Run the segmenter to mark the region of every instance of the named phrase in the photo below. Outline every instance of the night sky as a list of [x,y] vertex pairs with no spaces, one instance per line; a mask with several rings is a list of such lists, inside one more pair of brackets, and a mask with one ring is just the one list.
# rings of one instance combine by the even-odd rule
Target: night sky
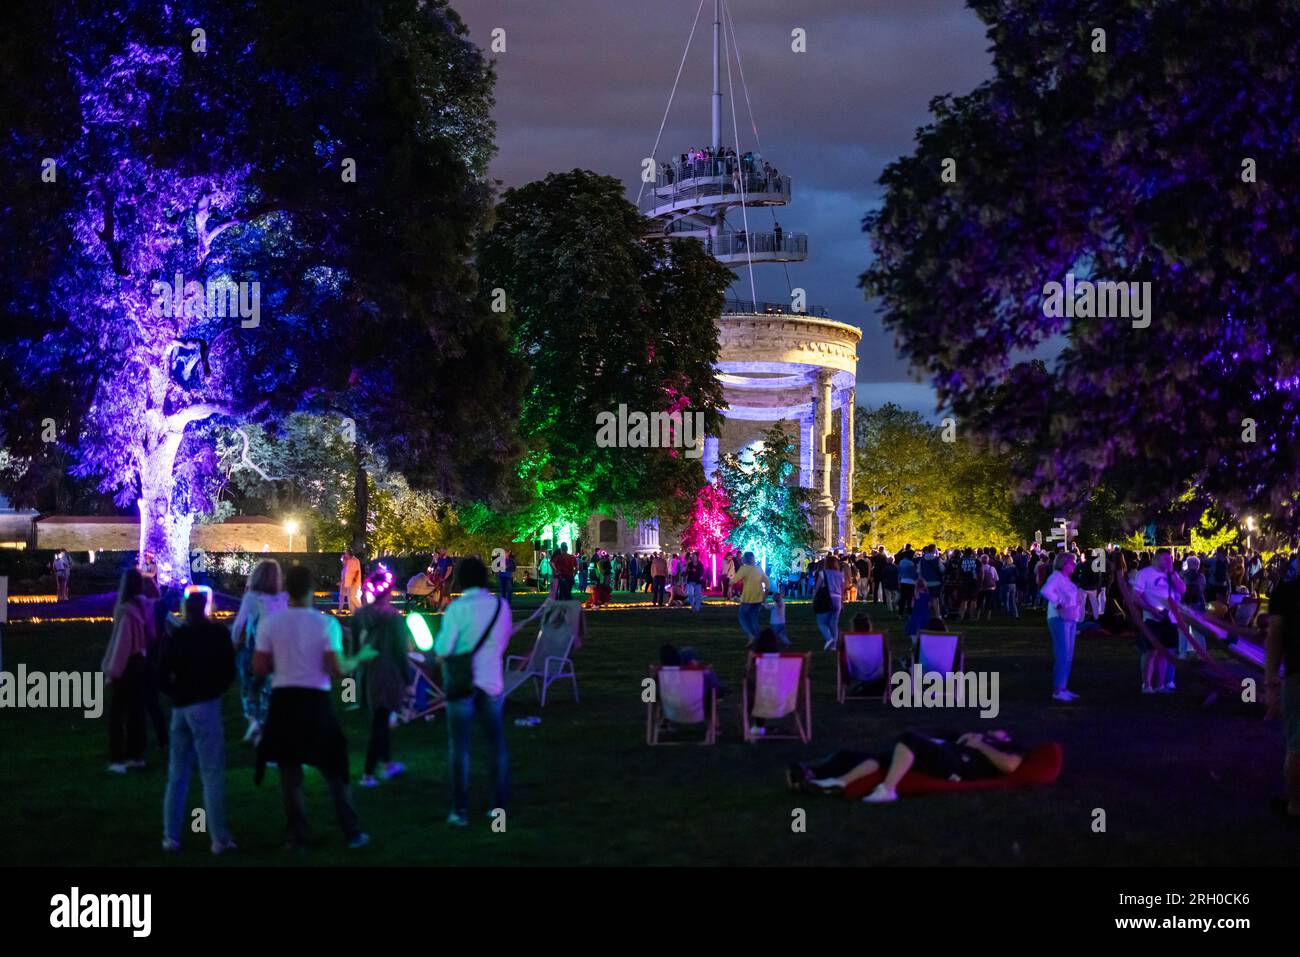
[[[809,261],[789,266],[789,285],[806,289],[810,306],[826,306],[832,318],[861,326],[858,401],[871,406],[887,399],[928,414],[934,409],[929,387],[914,383],[856,283],[871,254],[860,220],[879,200],[878,177],[889,160],[911,151],[915,130],[927,120],[929,99],[944,93],[964,94],[992,75],[983,24],[957,0],[728,0],[764,157],[794,179],[794,202],[776,213],[784,231],[809,233]],[[496,60],[498,147],[491,174],[508,186],[521,185],[555,171],[581,167],[623,179],[635,201],[642,158],[649,155],[700,0],[453,0],[477,44]],[[660,160],[709,143],[712,0],[706,2],[657,156]],[[770,263],[753,270],[759,299],[790,301],[784,268]],[[756,148],[739,76],[733,66],[741,151]],[[732,143],[729,92],[723,69],[723,144]],[[799,26],[807,32],[807,53],[791,52],[791,31]],[[771,229],[771,213],[750,211],[751,229]],[[493,29],[506,30],[506,52],[490,53]],[[743,268],[734,293],[749,299],[749,278]]]

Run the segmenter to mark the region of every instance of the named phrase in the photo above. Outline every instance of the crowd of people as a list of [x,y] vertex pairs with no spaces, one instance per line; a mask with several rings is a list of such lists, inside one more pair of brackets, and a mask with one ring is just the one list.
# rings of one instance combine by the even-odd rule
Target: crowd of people
[[751,150],[738,155],[733,147],[718,148],[706,147],[682,152],[676,162],[660,164],[661,183],[668,186],[684,181],[702,178],[731,177],[731,192],[743,192],[766,192],[780,189],[780,171]]
[[[615,589],[647,595],[652,607],[680,606],[699,613],[706,593],[734,603],[747,649],[760,654],[789,648],[785,601],[810,598],[824,650],[837,650],[845,604],[876,603],[904,617],[906,634],[1020,614],[1023,608],[1043,609],[1053,655],[1051,698],[1061,702],[1078,698],[1068,685],[1079,630],[1135,631],[1141,694],[1174,693],[1175,663],[1202,653],[1175,609],[1202,609],[1269,594],[1264,685],[1269,714],[1286,718],[1286,814],[1300,815],[1300,589],[1295,558],[1220,548],[1208,554],[1185,549],[1083,549],[1077,542],[1059,547],[873,549],[808,556],[771,575],[751,552],[616,554],[601,550],[571,554],[566,544],[543,557],[548,598],[532,617],[516,625],[509,612],[516,567],[511,553],[495,557],[496,594],[483,561],[436,551],[423,575],[443,620],[433,650],[446,682],[451,803],[449,824],[467,825],[470,729],[477,721],[486,731],[495,810],[509,805],[509,770],[502,719],[503,659],[509,640],[553,602],[585,598],[590,608],[607,605]],[[163,849],[180,849],[191,769],[199,768],[213,854],[235,849],[224,801],[225,748],[220,701],[237,684],[259,784],[268,766],[278,769],[290,849],[308,844],[302,766],[320,769],[347,845],[357,848],[369,842],[350,800],[348,746],[330,693],[337,680],[352,675],[371,723],[360,786],[376,787],[406,770],[394,757],[390,732],[414,678],[409,630],[393,602],[394,576],[380,563],[367,575],[359,559],[348,550],[341,558],[339,609],[352,612],[345,632],[342,617],[314,609],[311,570],[264,560],[253,569],[231,628],[212,619],[212,592],[207,587],[159,591],[156,572],[145,562],[123,574],[103,669],[112,689],[108,711],[110,771],[119,775],[144,765],[149,725],[170,760],[163,806]],[[901,737],[887,753],[841,752],[820,763],[790,769],[800,787],[833,792],[878,771],[885,779],[868,797],[876,803],[895,800],[897,781],[913,766],[944,769],[959,763],[972,775],[1010,773],[1024,752],[997,731],[925,741]],[[695,651],[665,646],[659,655],[664,665],[695,662]],[[871,618],[858,613],[851,628],[871,631]],[[763,721],[754,717],[750,737],[764,734]],[[170,720],[159,703],[160,695],[172,699]],[[709,687],[726,694],[715,675]]]
[[[284,572],[274,559],[255,566],[231,628],[212,618],[214,596],[206,586],[158,590],[139,566],[123,573],[102,668],[109,683],[109,772],[120,775],[145,766],[147,721],[152,717],[159,747],[168,754],[168,778],[163,800],[163,850],[181,849],[191,771],[197,763],[202,781],[207,832],[214,855],[236,850],[225,809],[226,750],[221,717],[223,696],[236,684],[248,726],[243,741],[255,750],[254,780],[260,784],[268,767],[278,769],[290,851],[301,851],[309,843],[302,767],[315,766],[325,781],[343,837],[351,849],[370,843],[351,801],[348,745],[330,693],[341,677],[355,677],[356,706],[370,712],[370,730],[360,785],[369,788],[405,773],[405,765],[393,759],[391,729],[413,683],[412,639],[405,620],[393,603],[394,576],[382,563],[363,577],[352,553],[344,554],[341,587],[359,586],[358,593],[340,596],[341,606],[354,607],[346,632],[341,617],[314,608],[312,572],[298,564]],[[550,602],[516,625],[506,601],[489,589],[489,572],[481,559],[468,557],[455,562],[455,598],[448,578],[448,599],[433,649],[446,702],[451,798],[448,824],[468,825],[471,729],[476,720],[485,728],[493,783],[493,813],[505,814],[509,801],[509,769],[502,722],[503,659],[511,637],[542,615]],[[170,719],[166,719],[158,702],[160,694],[172,699]]]

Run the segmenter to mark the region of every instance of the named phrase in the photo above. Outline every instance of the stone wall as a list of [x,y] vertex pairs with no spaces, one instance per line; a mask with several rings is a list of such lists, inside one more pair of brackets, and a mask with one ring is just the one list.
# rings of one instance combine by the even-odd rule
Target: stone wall
[[[64,549],[70,551],[133,551],[139,547],[139,523],[128,518],[58,516],[36,522],[37,549]],[[289,552],[289,537],[280,524],[268,518],[249,516],[211,525],[196,525],[191,536],[191,549],[212,552]],[[305,550],[306,539],[300,534],[294,537],[295,548]]]

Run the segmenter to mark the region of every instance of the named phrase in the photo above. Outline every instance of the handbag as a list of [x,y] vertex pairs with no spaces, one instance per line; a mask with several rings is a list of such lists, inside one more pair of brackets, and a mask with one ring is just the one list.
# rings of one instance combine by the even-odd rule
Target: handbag
[[828,584],[827,578],[824,572],[820,572],[818,576],[821,583],[814,596],[813,605],[813,609],[815,613],[820,614],[830,612],[833,608],[833,604]]
[[487,627],[473,649],[466,653],[447,655],[442,658],[443,691],[446,698],[453,701],[467,698],[473,695],[475,688],[473,681],[473,659],[490,635],[501,610],[502,600],[498,597],[495,611]]

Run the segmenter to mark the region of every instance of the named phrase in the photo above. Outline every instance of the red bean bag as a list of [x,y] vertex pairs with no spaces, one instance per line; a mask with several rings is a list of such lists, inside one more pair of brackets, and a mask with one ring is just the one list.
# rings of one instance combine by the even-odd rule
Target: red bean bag
[[[1049,743],[1030,749],[1015,772],[997,778],[966,781],[952,781],[910,771],[900,780],[897,791],[900,796],[912,796],[930,793],[1010,789],[1050,784],[1056,782],[1063,764],[1063,749],[1059,743]],[[856,781],[844,790],[844,797],[859,798],[871,792],[884,779],[884,771],[879,771]]]

